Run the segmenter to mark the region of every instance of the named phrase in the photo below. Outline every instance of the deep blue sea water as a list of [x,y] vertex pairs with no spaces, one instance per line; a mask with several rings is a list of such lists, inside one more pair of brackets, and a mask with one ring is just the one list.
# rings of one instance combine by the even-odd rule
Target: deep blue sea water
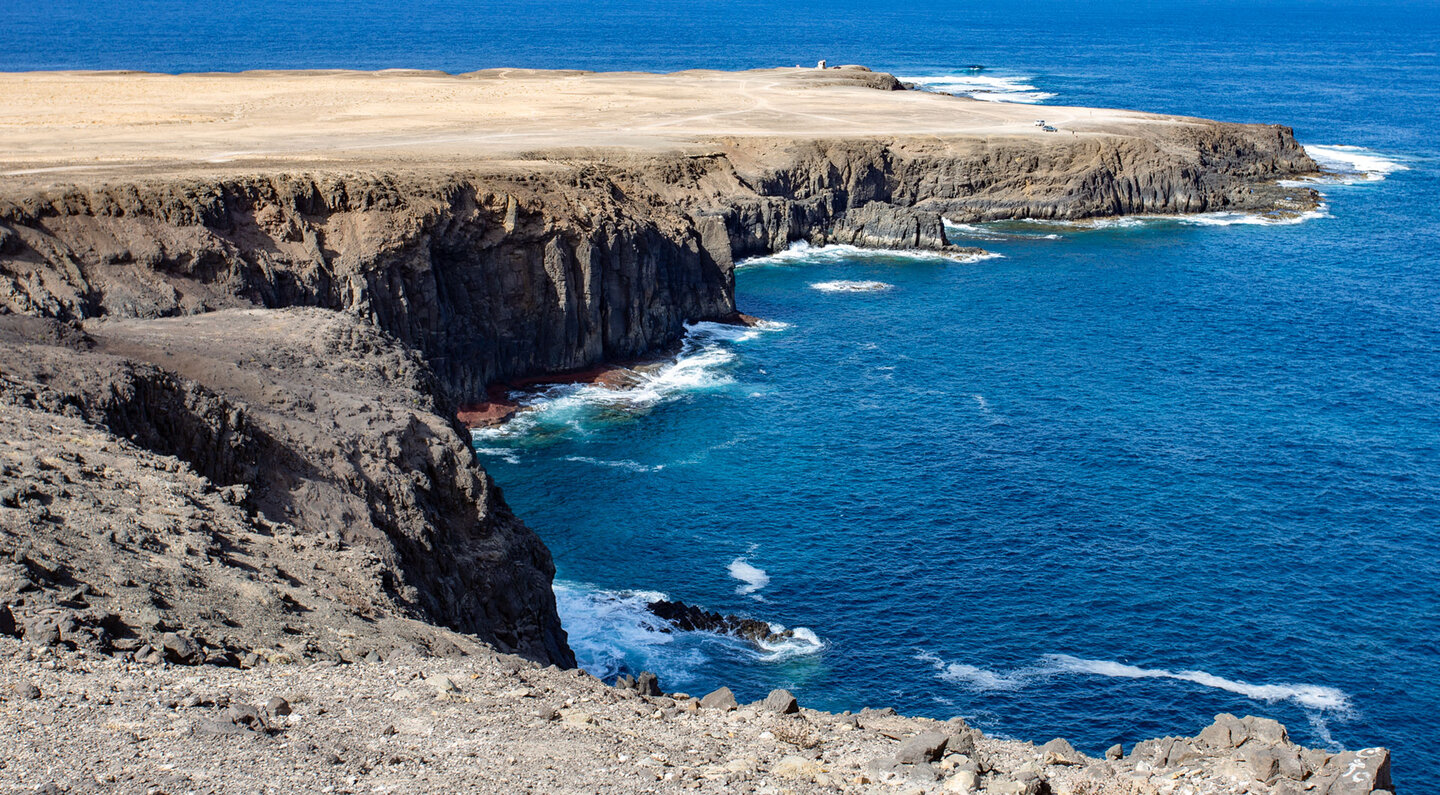
[[[1393,747],[1398,781],[1416,791],[1440,776],[1431,748],[1440,737],[1440,85],[1440,6],[1433,2],[913,3],[612,2],[226,3],[7,0],[0,8],[0,69],[125,68],[173,71],[311,67],[475,69],[500,65],[655,70],[858,62],[1003,100],[1115,106],[1292,125],[1301,141],[1356,163],[1371,178],[1326,186],[1326,216],[1291,225],[1234,224],[1234,217],[1085,226],[999,225],[952,229],[953,236],[1004,256],[971,263],[831,250],[788,253],[740,270],[739,306],[776,324],[760,331],[697,327],[681,362],[623,397],[575,387],[552,394],[542,410],[476,444],[512,504],[554,550],[571,643],[595,673],[650,667],[668,688],[704,691],[723,682],[748,699],[784,685],[813,707],[889,706],[939,717],[962,714],[989,731],[1040,741],[1064,734],[1087,752],[1166,733],[1192,734],[1219,711],[1275,716],[1304,744]],[[706,636],[660,632],[640,608],[646,591],[809,630],[767,653]],[[844,281],[881,282],[881,291],[834,290]],[[990,67],[968,86],[961,65]]]

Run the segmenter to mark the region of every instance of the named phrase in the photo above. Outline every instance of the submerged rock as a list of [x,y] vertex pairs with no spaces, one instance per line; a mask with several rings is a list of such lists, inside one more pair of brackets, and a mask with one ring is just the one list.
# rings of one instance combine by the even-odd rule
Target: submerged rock
[[705,631],[742,638],[758,645],[778,643],[795,637],[793,630],[785,630],[778,632],[767,622],[709,611],[677,601],[659,600],[648,604],[647,609],[653,614],[669,622],[677,629],[688,631]]

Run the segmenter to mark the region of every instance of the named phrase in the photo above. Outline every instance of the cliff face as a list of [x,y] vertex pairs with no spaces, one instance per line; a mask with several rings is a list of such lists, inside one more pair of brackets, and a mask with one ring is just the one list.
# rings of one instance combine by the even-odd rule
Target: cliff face
[[[152,577],[159,619],[138,621],[135,578],[116,575],[101,557],[81,556],[63,577],[10,605],[24,616],[41,616],[75,582],[109,595],[118,622],[72,621],[151,637],[165,628],[186,627],[238,652],[294,633],[333,656],[354,651],[326,639],[326,625],[375,616],[440,624],[541,660],[573,664],[549,591],[554,568],[540,540],[511,514],[452,419],[459,405],[482,398],[490,383],[630,358],[676,342],[686,322],[735,316],[734,259],[781,250],[795,241],[960,251],[945,238],[943,219],[1080,218],[1123,213],[1304,210],[1315,203],[1313,192],[1275,187],[1273,179],[1316,170],[1287,129],[1176,120],[1121,134],[814,138],[717,137],[681,152],[548,155],[461,172],[409,168],[146,179],[0,191],[0,307],[9,314],[0,359],[6,402],[17,410],[70,414],[124,441],[125,456],[171,455],[205,488],[227,489],[235,520],[210,520],[200,549],[242,547],[275,525],[314,543],[349,545],[363,553],[362,575],[321,575],[314,561],[266,582],[324,596],[326,609],[248,611],[237,596],[222,621],[197,605],[193,582],[240,594],[246,587],[214,574]],[[12,547],[37,539],[49,559],[65,558],[64,527],[39,518],[42,505],[69,499],[59,486],[0,513]],[[155,546],[141,535],[114,543],[113,558]],[[201,556],[228,572],[226,555]],[[284,544],[263,554],[287,561]]]
[[3,475],[17,487],[0,512],[0,547],[22,567],[23,583],[10,592],[0,576],[0,600],[24,628],[41,621],[63,628],[63,641],[107,651],[127,639],[156,645],[164,632],[184,632],[206,655],[226,655],[233,662],[253,653],[352,659],[408,643],[444,653],[456,643],[426,624],[449,627],[534,659],[573,665],[549,587],[555,570],[544,544],[512,515],[451,420],[435,412],[432,377],[415,355],[353,316],[313,309],[220,311],[173,319],[92,322],[86,332],[45,319],[0,315],[0,407],[9,424],[24,426],[25,451]]
[[171,316],[239,306],[314,306],[344,310],[366,318],[424,357],[451,403],[478,400],[488,382],[630,358],[679,339],[684,322],[733,315],[733,259],[780,250],[795,241],[949,250],[941,217],[964,221],[1230,210],[1307,210],[1316,200],[1309,190],[1276,187],[1272,180],[1316,170],[1286,128],[1208,123],[1177,125],[1174,137],[1017,141],[840,141],[797,144],[765,139],[720,144],[716,155],[666,157],[624,165],[538,162],[528,175],[269,177],[115,185],[0,199],[0,299],[11,312],[66,319]]

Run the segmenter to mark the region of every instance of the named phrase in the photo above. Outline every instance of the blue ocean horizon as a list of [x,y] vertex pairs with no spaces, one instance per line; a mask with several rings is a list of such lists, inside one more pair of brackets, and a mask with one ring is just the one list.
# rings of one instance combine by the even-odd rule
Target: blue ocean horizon
[[[1062,735],[1088,753],[1154,736],[1195,733],[1220,711],[1274,717],[1306,746],[1392,748],[1397,786],[1417,790],[1440,776],[1429,745],[1440,736],[1440,163],[1440,5],[1419,2],[965,3],[920,2],[886,9],[850,0],[818,6],[752,2],[486,3],[266,2],[205,5],[166,0],[120,4],[12,0],[0,7],[0,70],[127,69],[173,72],[275,68],[415,68],[462,72],[503,66],[661,71],[861,63],[927,86],[999,102],[1108,106],[1285,126],[1338,176],[1321,184],[1325,209],[1293,224],[1232,215],[1054,224],[951,225],[951,238],[1001,255],[969,263],[908,253],[802,248],[746,264],[736,274],[739,309],[770,321],[759,330],[697,325],[678,362],[623,398],[578,386],[555,390],[519,422],[476,438],[482,459],[517,512],[555,551],[561,612],[582,664],[600,676],[655,669],[666,688],[702,691],[725,683],[746,699],[786,686],[807,706],[840,710],[885,706],[936,717],[962,715],[988,732],[1041,742]],[[667,632],[643,607],[659,595],[800,629],[793,640],[762,651],[711,636]]]

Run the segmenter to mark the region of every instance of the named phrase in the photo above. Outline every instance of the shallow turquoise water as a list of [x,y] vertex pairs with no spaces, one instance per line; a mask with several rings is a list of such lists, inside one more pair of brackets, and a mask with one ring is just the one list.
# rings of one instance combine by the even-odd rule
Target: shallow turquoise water
[[[1306,744],[1391,745],[1401,786],[1440,776],[1427,747],[1440,735],[1440,542],[1440,171],[1440,13],[1433,2],[964,3],[917,2],[887,9],[850,0],[826,4],[530,0],[504,5],[448,0],[411,4],[268,1],[240,4],[12,0],[0,6],[0,68],[141,68],[166,71],[268,67],[417,67],[462,71],[492,66],[665,69],[856,61],[1000,100],[1116,106],[1292,125],[1305,144],[1360,146],[1403,169],[1361,184],[1327,186],[1328,216],[1289,226],[1158,221],[1091,229],[1016,225],[953,230],[1004,257],[971,263],[813,251],[740,271],[740,308],[785,325],[754,333],[698,328],[682,363],[636,394],[563,394],[508,436],[477,441],[508,499],[555,551],[570,638],[592,670],[657,669],[665,686],[700,691],[725,682],[746,698],[786,685],[812,706],[890,705],[935,716],[966,715],[988,730],[1039,740],[1063,733],[1087,751],[1164,733],[1192,733],[1218,711],[1273,715]],[[708,636],[666,633],[644,618],[637,589],[812,630],[814,635],[763,653]],[[824,291],[815,283],[881,281],[879,292]],[[958,67],[976,61],[991,67],[969,86]]]

